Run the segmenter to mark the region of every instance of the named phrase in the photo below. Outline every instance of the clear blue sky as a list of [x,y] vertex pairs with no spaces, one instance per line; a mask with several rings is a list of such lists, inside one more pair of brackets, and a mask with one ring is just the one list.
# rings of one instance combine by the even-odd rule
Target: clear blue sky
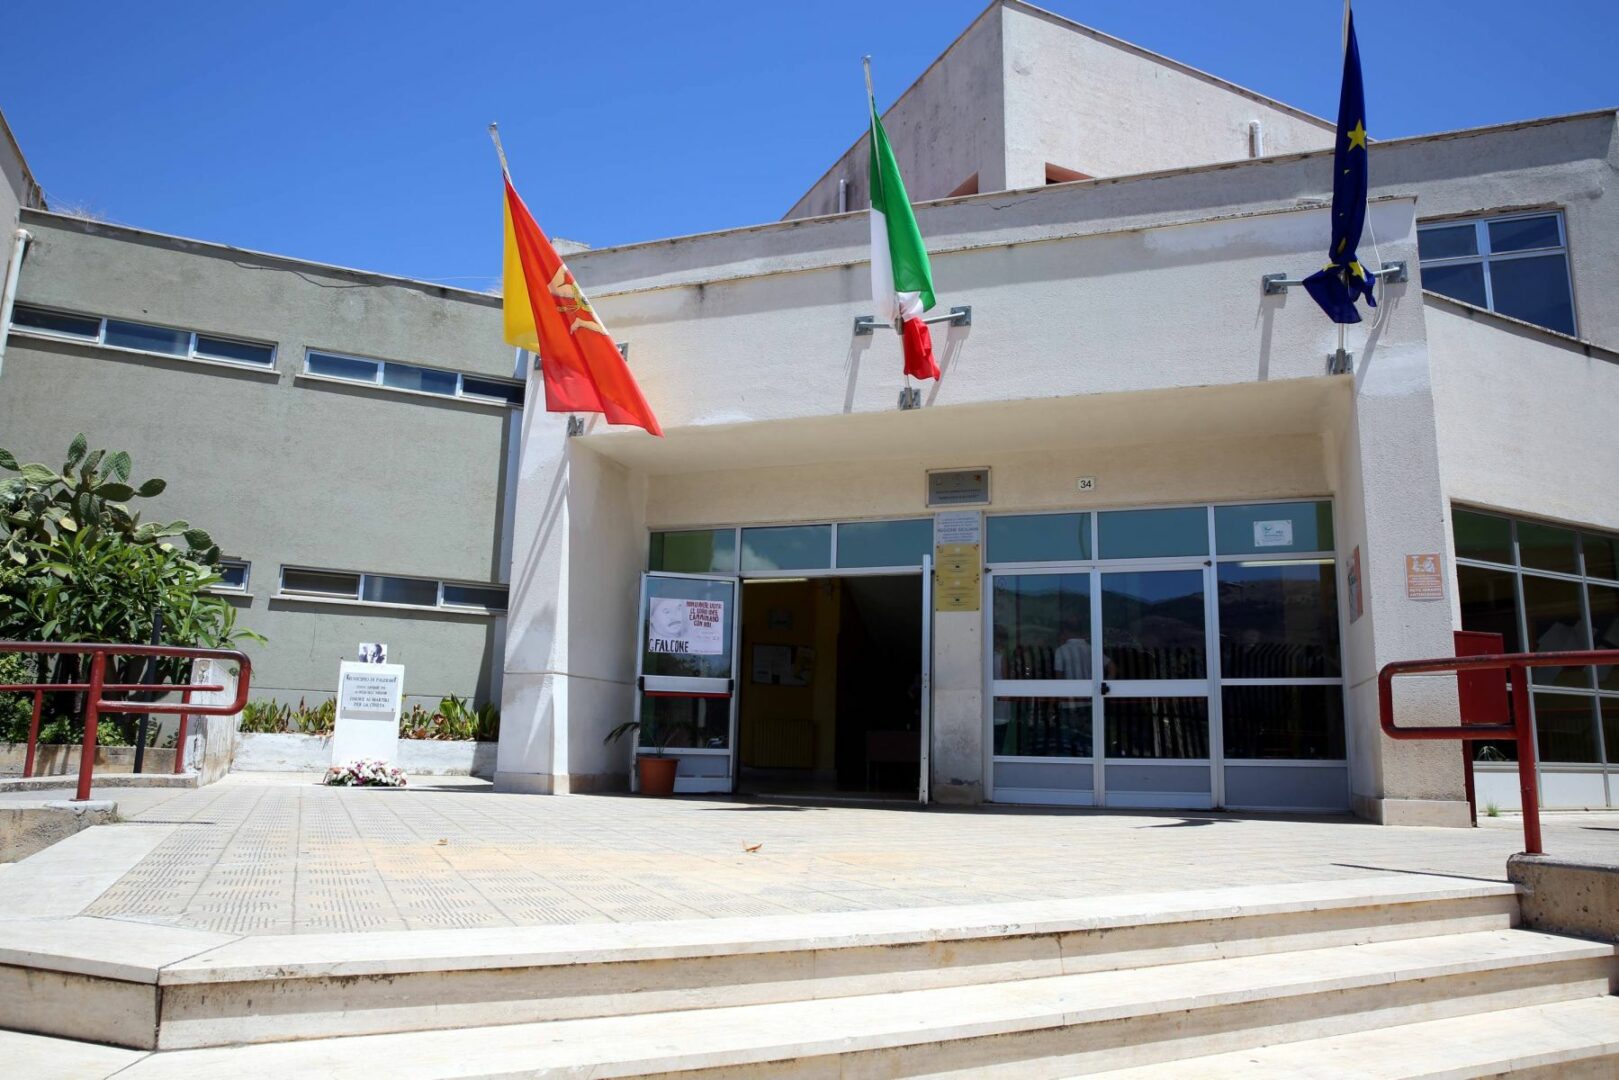
[[[484,126],[498,118],[518,186],[548,232],[600,246],[776,220],[862,131],[861,53],[874,53],[879,104],[885,107],[981,12],[987,0],[575,0],[285,0],[256,4],[204,0],[11,2],[1,17],[0,109],[4,110],[50,201],[139,227],[474,288],[491,285],[499,269],[499,174]],[[1363,0],[1356,4],[1373,136],[1384,138],[1619,105],[1614,46],[1619,40],[1619,4],[1611,0]],[[1340,6],[1335,0],[1046,0],[1049,9],[1323,116],[1336,112]]]

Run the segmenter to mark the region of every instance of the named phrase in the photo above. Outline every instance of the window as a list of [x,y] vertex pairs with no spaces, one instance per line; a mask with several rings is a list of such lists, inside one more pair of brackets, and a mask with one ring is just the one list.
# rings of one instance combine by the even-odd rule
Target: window
[[244,593],[248,591],[250,575],[250,562],[230,559],[221,559],[216,569],[222,579],[212,587],[214,592]]
[[1443,295],[1568,335],[1577,333],[1562,214],[1546,212],[1440,223],[1419,227],[1419,255],[1424,286]]
[[1205,507],[1104,512],[1098,515],[1100,557],[1104,559],[1133,558],[1152,558],[1207,555],[1209,545],[1207,511]]
[[986,521],[987,561],[993,564],[1004,563],[1085,561],[1090,558],[1090,515],[1082,513],[990,516]]
[[837,526],[837,565],[841,568],[920,566],[923,558],[933,550],[933,520],[929,518],[844,523]]
[[441,581],[436,579],[282,567],[280,597],[374,603],[387,605],[494,613],[505,612],[508,600],[508,591],[505,585]]
[[165,356],[214,361],[270,369],[274,367],[275,345],[113,318],[67,313],[18,305],[13,310],[12,329],[97,343],[109,347]]
[[823,569],[831,567],[831,525],[810,525],[742,529],[741,569],[745,571],[761,571]]
[[650,535],[649,570],[655,571],[693,573],[734,572],[737,567],[736,532],[735,528],[655,532]]
[[[1544,652],[1619,647],[1619,589],[1614,582],[1619,536],[1548,522],[1514,518],[1456,507],[1451,511],[1457,560],[1457,589],[1463,630],[1501,633],[1506,651]],[[1619,667],[1569,666],[1531,669],[1532,705],[1542,762],[1619,765],[1619,745],[1601,726],[1619,711]],[[1515,748],[1509,743],[1475,744],[1478,761],[1512,761]]]
[[470,375],[448,370],[391,361],[381,361],[309,349],[305,359],[305,375],[362,383],[415,393],[522,406],[525,386],[517,381]]

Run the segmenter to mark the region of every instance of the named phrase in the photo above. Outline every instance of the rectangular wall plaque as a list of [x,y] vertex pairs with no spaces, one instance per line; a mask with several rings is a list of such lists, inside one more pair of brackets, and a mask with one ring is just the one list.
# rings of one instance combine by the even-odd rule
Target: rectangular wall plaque
[[990,470],[986,468],[960,470],[932,471],[927,474],[927,505],[932,506],[987,504],[990,500],[989,487]]

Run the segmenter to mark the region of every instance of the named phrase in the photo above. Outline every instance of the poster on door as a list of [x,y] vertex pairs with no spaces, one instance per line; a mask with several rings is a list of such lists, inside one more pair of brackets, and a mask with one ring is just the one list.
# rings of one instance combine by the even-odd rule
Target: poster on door
[[724,653],[724,601],[661,597],[654,597],[649,600],[648,651],[654,653],[685,655],[719,655]]

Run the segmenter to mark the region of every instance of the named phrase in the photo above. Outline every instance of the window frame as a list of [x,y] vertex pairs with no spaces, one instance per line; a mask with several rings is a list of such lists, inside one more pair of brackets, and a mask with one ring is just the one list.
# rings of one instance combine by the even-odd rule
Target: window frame
[[[1522,649],[1533,652],[1524,587],[1525,577],[1565,582],[1577,586],[1584,631],[1590,636],[1595,633],[1591,601],[1591,587],[1619,589],[1619,580],[1589,574],[1585,553],[1587,536],[1613,536],[1608,530],[1456,502],[1451,508],[1453,518],[1456,510],[1505,520],[1509,526],[1511,562],[1499,562],[1454,555],[1453,564],[1512,574],[1517,629]],[[1595,666],[1585,664],[1586,682],[1580,686],[1536,682],[1531,677],[1530,712],[1535,721],[1537,744],[1537,770],[1548,766],[1560,772],[1596,771],[1619,775],[1619,747],[1607,745],[1601,710],[1603,701],[1619,702],[1619,690],[1603,689]],[[1535,696],[1547,694],[1565,695],[1592,701],[1595,721],[1594,739],[1598,760],[1594,762],[1545,761],[1539,755],[1539,729]],[[1519,523],[1543,525],[1572,532],[1577,571],[1572,573],[1531,567],[1524,565],[1519,534]],[[1475,759],[1474,765],[1501,770],[1516,770],[1517,764]],[[1450,544],[1455,552],[1454,526],[1452,522]]]
[[[220,365],[249,371],[276,372],[279,355],[279,344],[232,334],[195,330],[115,316],[93,314],[43,305],[18,303],[14,306],[7,332],[46,339],[73,342],[133,355]],[[187,347],[184,353],[158,351],[107,342],[107,330],[109,321],[187,335]],[[28,310],[96,322],[97,330],[94,336],[67,333],[18,325],[16,319],[17,310]],[[197,351],[198,338],[269,348],[269,359],[263,363],[222,357]]]
[[[1419,258],[1419,266],[1423,269],[1477,264],[1481,266],[1485,296],[1485,309],[1508,318],[1518,318],[1498,311],[1495,303],[1492,264],[1557,254],[1563,258],[1570,311],[1573,326],[1567,336],[1579,337],[1580,321],[1572,279],[1573,275],[1564,214],[1562,208],[1545,208],[1492,215],[1479,215],[1423,221],[1418,224],[1419,244],[1421,232],[1470,225],[1474,228],[1476,252],[1472,254],[1437,258]],[[1494,223],[1545,217],[1554,218],[1558,234],[1558,244],[1553,247],[1540,247],[1496,253],[1491,248],[1489,226]],[[1559,334],[1564,332],[1543,325],[1542,329]]]
[[[450,400],[518,409],[525,408],[527,383],[522,380],[410,362],[358,355],[331,349],[308,346],[304,352],[303,364],[298,374],[299,378],[349,385],[368,386],[391,393],[418,396],[441,401]],[[454,394],[392,386],[385,383],[386,369],[390,366],[399,369],[412,369],[455,377],[456,387]],[[375,366],[373,377],[367,380],[310,371],[310,360],[314,355]],[[468,377],[475,381],[512,387],[518,391],[519,401],[466,391]]]
[[[465,614],[503,616],[509,611],[509,583],[436,578],[419,575],[393,574],[325,568],[298,564],[282,564],[273,599],[315,603],[373,607],[409,611],[440,611]],[[435,587],[435,601],[432,605],[371,600],[364,598],[368,579],[394,579],[432,583]],[[351,577],[357,581],[353,596],[314,593],[286,589],[285,580],[288,571]],[[498,607],[450,602],[445,599],[446,585],[507,592],[507,606]]]
[[220,557],[219,566],[223,567],[227,565],[242,567],[242,583],[239,587],[228,583],[223,579],[209,588],[211,592],[232,596],[244,596],[251,595],[251,579],[252,565],[251,560],[227,557]]

